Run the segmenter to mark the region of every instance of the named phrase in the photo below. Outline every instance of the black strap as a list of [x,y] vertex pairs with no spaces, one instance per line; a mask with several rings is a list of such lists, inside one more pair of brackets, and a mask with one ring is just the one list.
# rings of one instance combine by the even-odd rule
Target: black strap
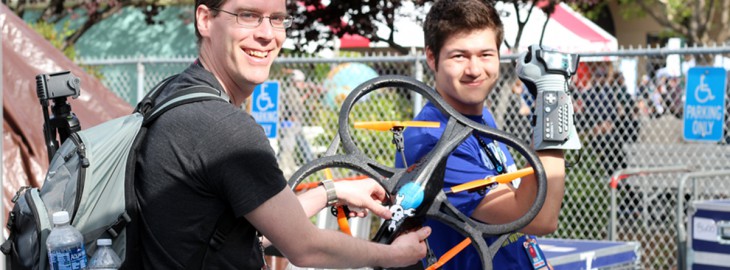
[[156,85],[143,97],[141,101],[139,101],[134,111],[140,113],[144,114],[154,106],[154,102],[158,96],[159,96],[163,89],[165,89],[169,83],[180,74],[175,74],[164,79]]
[[218,100],[228,102],[227,95],[224,93],[211,87],[197,85],[176,91],[171,95],[153,106],[144,113],[144,119],[143,126],[147,126],[165,112],[171,109],[184,104],[206,100]]
[[237,225],[242,222],[232,218],[233,216],[232,212],[225,211],[217,220],[215,229],[209,240],[208,245],[202,246],[190,257],[185,265],[185,270],[196,270],[203,269],[203,263],[209,250],[217,251],[221,249],[225,243],[226,239]]
[[[495,169],[498,175],[506,173],[506,169],[504,165],[495,155],[488,146],[479,135],[475,132],[474,135],[478,142],[481,147],[485,151],[488,158],[492,163],[495,167]],[[498,144],[497,147],[499,147]]]

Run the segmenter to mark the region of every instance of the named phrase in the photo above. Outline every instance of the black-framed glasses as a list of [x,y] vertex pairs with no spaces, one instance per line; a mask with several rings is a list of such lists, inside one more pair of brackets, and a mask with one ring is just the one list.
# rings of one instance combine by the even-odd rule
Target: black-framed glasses
[[231,12],[217,8],[211,8],[209,9],[221,12],[231,15],[235,16],[237,24],[242,26],[246,28],[255,28],[259,26],[262,22],[264,18],[268,18],[272,27],[278,29],[284,29],[288,28],[292,25],[293,21],[293,17],[289,15],[282,15],[284,14],[276,15],[264,16],[258,13],[253,12],[249,11],[242,11],[237,13]]

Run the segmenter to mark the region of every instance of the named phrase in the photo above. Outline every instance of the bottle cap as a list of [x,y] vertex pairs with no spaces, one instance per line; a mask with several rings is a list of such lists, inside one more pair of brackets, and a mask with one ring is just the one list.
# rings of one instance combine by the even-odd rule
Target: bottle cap
[[68,223],[70,219],[69,220],[69,215],[67,211],[61,211],[53,213],[52,219],[54,224],[59,224]]
[[103,239],[98,239],[97,241],[97,245],[100,246],[111,246],[113,240],[105,238]]

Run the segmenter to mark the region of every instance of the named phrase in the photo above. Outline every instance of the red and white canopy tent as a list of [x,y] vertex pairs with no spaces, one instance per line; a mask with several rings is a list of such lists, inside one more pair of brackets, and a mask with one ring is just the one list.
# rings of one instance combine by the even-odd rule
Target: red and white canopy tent
[[[545,27],[543,45],[565,52],[597,52],[614,51],[618,49],[618,43],[616,38],[580,14],[564,3],[559,2]],[[524,28],[519,45],[519,51],[524,51],[529,45],[539,43],[547,15],[535,6]],[[516,13],[513,4],[498,2],[495,7],[500,10],[505,30],[505,40],[513,44],[516,38],[518,26]],[[522,21],[527,17],[528,7],[524,7],[519,10]],[[502,53],[510,53],[506,46],[502,46]]]
[[[560,3],[556,7],[555,11],[551,16],[546,27],[542,44],[565,52],[591,52],[614,51],[619,47],[616,38],[611,35],[564,3]],[[420,26],[414,22],[407,19],[396,20],[395,41],[403,47],[423,48],[423,32]],[[535,6],[526,24],[522,34],[519,47],[521,52],[531,44],[539,43],[546,17],[547,15]],[[510,44],[514,44],[518,27],[516,14],[513,3],[498,2],[495,6],[500,12],[505,31],[505,38]],[[380,48],[388,45],[371,42],[366,38],[358,35],[346,35],[339,40],[339,49]],[[523,20],[527,15],[529,6],[522,6],[519,11]],[[385,37],[391,31],[384,26],[380,27],[381,36]],[[502,54],[508,54],[513,53],[506,46],[502,46]],[[593,59],[601,61],[605,59]]]

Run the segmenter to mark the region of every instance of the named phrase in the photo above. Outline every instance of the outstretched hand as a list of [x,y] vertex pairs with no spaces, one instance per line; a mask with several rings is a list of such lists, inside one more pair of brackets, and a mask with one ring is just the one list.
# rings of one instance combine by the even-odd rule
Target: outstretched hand
[[338,204],[347,205],[350,210],[350,217],[363,217],[367,216],[367,210],[371,211],[376,215],[387,220],[391,218],[391,213],[389,209],[381,204],[386,198],[386,192],[382,186],[374,180],[370,178],[361,180],[341,181],[335,182],[336,193],[339,201]]

